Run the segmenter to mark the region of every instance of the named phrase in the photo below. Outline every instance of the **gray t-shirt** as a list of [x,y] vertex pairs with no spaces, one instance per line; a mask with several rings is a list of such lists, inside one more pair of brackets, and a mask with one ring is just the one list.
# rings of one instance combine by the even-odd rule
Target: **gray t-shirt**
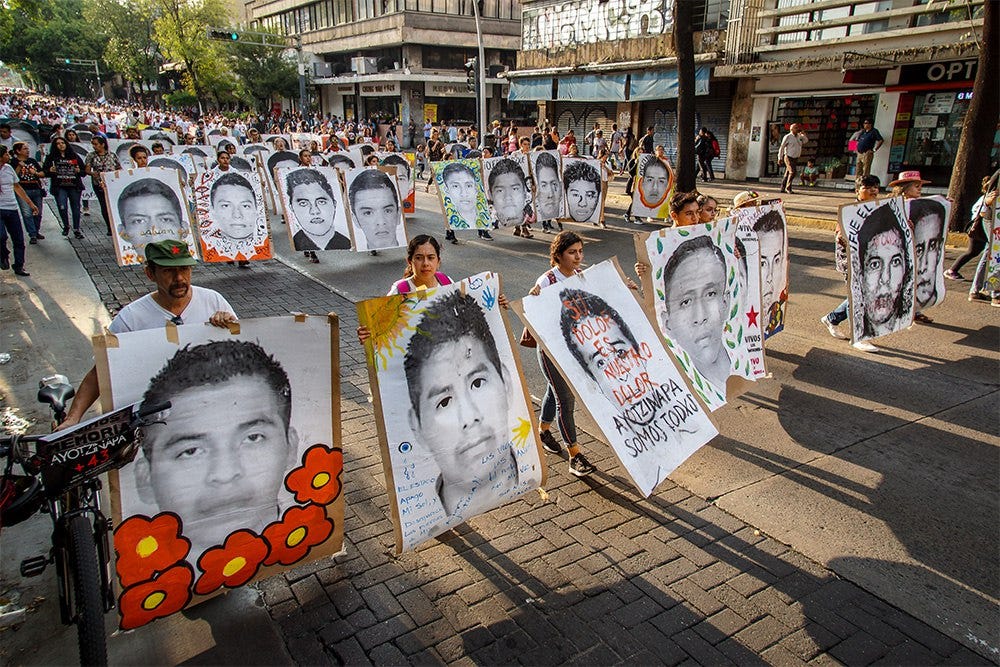
[[[122,308],[107,328],[114,334],[133,331],[160,328],[176,316],[156,303],[152,294],[148,294]],[[235,314],[234,310],[221,294],[213,290],[191,285],[192,299],[180,316],[183,324],[206,323],[215,312],[226,311]]]

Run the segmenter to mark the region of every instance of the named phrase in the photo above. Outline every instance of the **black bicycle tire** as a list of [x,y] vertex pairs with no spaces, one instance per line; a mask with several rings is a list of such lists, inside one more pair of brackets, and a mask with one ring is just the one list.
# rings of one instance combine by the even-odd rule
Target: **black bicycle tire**
[[94,665],[107,665],[106,638],[102,600],[100,567],[94,535],[91,521],[85,515],[78,515],[70,518],[67,524],[69,553],[69,575],[72,579],[75,613],[74,622],[77,628],[80,664],[85,666]]

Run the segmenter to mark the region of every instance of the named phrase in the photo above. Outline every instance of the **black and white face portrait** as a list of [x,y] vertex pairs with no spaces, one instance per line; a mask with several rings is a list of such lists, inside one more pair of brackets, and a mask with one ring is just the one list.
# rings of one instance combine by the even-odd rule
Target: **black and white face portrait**
[[359,251],[399,247],[406,244],[402,207],[396,179],[378,169],[357,169],[347,173],[347,187],[356,245]]
[[945,225],[948,218],[947,200],[942,201],[930,198],[922,198],[909,201],[909,214],[913,229],[916,275],[914,292],[917,308],[922,309],[928,308],[940,302],[944,295],[943,272]]
[[14,143],[20,142],[27,143],[29,150],[29,156],[34,157],[38,151],[39,145],[37,130],[32,126],[27,123],[12,121],[8,123],[11,127],[11,134]]
[[180,151],[183,153],[190,154],[199,156],[207,159],[215,156],[210,156],[210,151],[205,148],[197,146],[187,146]]
[[669,190],[670,180],[668,167],[664,162],[653,155],[647,155],[639,164],[639,188],[642,202],[648,209],[658,209],[666,200]]
[[[238,156],[231,156],[229,159],[229,165],[231,169],[242,172],[248,172],[255,171],[254,167],[246,158]],[[218,162],[213,160],[210,164],[210,168],[214,169],[218,167]]]
[[130,152],[131,148],[137,145],[142,145],[140,141],[126,140],[119,140],[113,149],[120,163],[124,165],[131,163]]
[[150,141],[158,141],[171,146],[177,144],[177,136],[173,133],[159,130],[155,131],[143,130],[141,133],[142,139]]
[[344,172],[356,168],[357,165],[345,154],[331,154],[327,159],[329,166]]
[[[787,297],[787,246],[785,222],[780,210],[774,209],[759,217],[752,227],[757,232],[760,256],[761,308],[766,321],[776,309],[783,309],[784,301]],[[778,317],[782,322],[784,317]]]
[[564,195],[562,185],[560,156],[558,151],[545,151],[531,154],[532,166],[535,182],[535,200],[537,219],[542,220],[551,220],[563,217]]
[[260,178],[256,171],[244,172],[209,169],[199,175],[195,189],[195,199],[202,250],[205,260],[213,262],[240,260],[262,260],[271,258],[272,254],[267,217]]
[[577,222],[597,222],[600,216],[601,203],[601,179],[598,161],[579,158],[569,158],[564,160],[563,179],[567,209],[570,218]]
[[517,226],[523,223],[526,210],[530,205],[530,187],[522,166],[516,161],[508,157],[490,158],[484,161],[484,171],[487,189],[487,196],[492,208],[497,222],[502,226]]
[[269,174],[275,174],[277,168],[293,168],[299,166],[299,157],[296,153],[289,151],[280,151],[274,153],[267,158],[267,169]]
[[270,147],[262,144],[247,144],[239,148],[243,149],[240,152],[245,155],[250,155],[254,153],[264,152],[266,153],[270,151]]
[[277,185],[280,191],[293,248],[297,250],[334,250],[351,248],[343,191],[337,174],[329,167],[299,167],[292,169],[279,169]]
[[142,263],[144,247],[150,243],[166,240],[177,240],[192,244],[189,212],[176,171],[148,167],[144,169],[116,172],[105,177],[117,252],[120,263],[125,265]]
[[177,160],[170,157],[162,156],[153,156],[148,161],[148,166],[153,167],[166,168],[173,169],[178,172],[184,182],[187,182],[189,175],[188,170]]

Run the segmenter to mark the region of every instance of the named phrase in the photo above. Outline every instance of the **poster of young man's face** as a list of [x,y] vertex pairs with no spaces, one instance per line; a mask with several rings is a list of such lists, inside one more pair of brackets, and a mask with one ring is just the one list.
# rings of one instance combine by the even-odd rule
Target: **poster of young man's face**
[[261,143],[253,143],[249,144],[245,144],[237,147],[237,153],[246,156],[261,152],[269,153],[271,150],[271,146]]
[[225,150],[232,153],[231,149],[235,149],[238,145],[238,141],[234,137],[226,135],[212,135],[208,137],[209,143],[216,152],[220,150]]
[[127,630],[180,610],[192,601],[342,550],[343,535],[342,459],[339,423],[339,375],[330,322],[324,317],[242,320],[240,334],[201,323],[127,333],[96,344],[105,409],[140,402],[143,407],[170,405],[153,416],[135,460],[112,475],[111,490],[115,497],[114,536],[121,627]]
[[913,235],[907,220],[905,201],[900,197],[891,199],[844,206],[840,208],[840,224],[848,245],[850,264],[849,278],[852,337],[855,341],[871,339],[901,330],[912,324],[914,311],[914,254]]
[[757,376],[750,361],[753,344],[759,345],[759,321],[752,325],[741,307],[742,290],[738,276],[740,263],[735,254],[736,226],[730,217],[720,221],[636,235],[637,257],[652,268],[643,278],[644,290],[648,304],[656,314],[657,323],[669,349],[690,380],[692,387],[713,411],[727,401],[727,381],[732,374],[751,381]]
[[375,250],[407,246],[407,242],[404,217],[397,179],[392,175],[376,168],[363,168],[348,171],[346,175],[346,185],[353,236],[356,250],[361,251]]
[[396,179],[400,191],[404,214],[412,214],[415,209],[415,173],[413,167],[415,163],[415,153],[398,153],[376,152],[380,167],[392,167],[396,169]]
[[144,129],[140,131],[140,136],[143,140],[147,140],[151,142],[160,142],[167,146],[171,146],[179,144],[177,134],[173,130],[155,129]]
[[150,155],[146,166],[170,169],[176,171],[184,183],[189,183],[191,177],[196,174],[196,170],[194,162],[191,155]]
[[689,385],[689,381],[667,355],[661,339],[624,280],[618,265],[609,259],[536,295],[523,298],[519,308],[536,339],[573,389],[602,432],[643,497],[648,497],[655,488],[694,451],[718,434],[706,408]]
[[[82,201],[96,201],[97,196],[92,185],[91,179],[81,172],[81,179],[83,187],[81,197]],[[83,166],[86,157],[93,149],[89,142],[69,142],[70,147],[80,160]],[[129,163],[122,163],[123,165]]]
[[329,166],[345,173],[349,170],[358,167],[347,153],[342,152],[331,154],[326,158]]
[[529,154],[531,169],[534,179],[534,203],[537,220],[553,220],[565,217],[565,199],[563,188],[561,170],[561,156],[557,149],[548,151],[536,151]]
[[566,209],[569,219],[582,223],[595,223],[599,221],[603,207],[601,180],[601,164],[596,158],[574,157],[564,157],[562,174],[563,184],[566,200]]
[[946,225],[949,218],[952,204],[945,196],[930,196],[907,201],[909,218],[913,232],[915,267],[915,280],[914,295],[917,310],[923,310],[939,304],[945,297],[944,264],[944,248],[946,237]]
[[293,250],[349,250],[352,246],[346,210],[346,199],[337,172],[329,167],[297,167],[290,169],[278,169],[276,183]]
[[669,194],[672,189],[674,178],[673,170],[668,162],[657,157],[653,154],[640,154],[637,165],[637,175],[632,196],[632,212],[635,217],[645,217],[661,219],[669,219]]
[[359,322],[372,332],[365,345],[393,517],[398,551],[408,550],[459,524],[503,504],[544,483],[544,469],[533,425],[533,414],[509,328],[499,306],[500,283],[497,274],[481,274],[416,296],[396,295],[357,303]]
[[256,172],[247,172],[208,170],[199,175],[195,191],[196,207],[203,258],[209,262],[221,262],[271,259],[272,249],[261,181]]
[[492,225],[482,177],[481,161],[477,159],[466,159],[431,163],[446,223],[450,229],[486,229]]
[[524,221],[525,213],[531,211],[532,193],[527,156],[519,152],[506,156],[483,159],[483,170],[487,197],[493,211],[494,218],[500,226],[520,226]]
[[276,152],[283,151],[291,151],[291,142],[288,136],[277,134],[263,134],[261,137],[262,142],[270,146],[272,151]]
[[738,301],[745,330],[744,336],[748,357],[749,367],[753,372],[754,380],[766,376],[765,357],[763,343],[763,331],[767,325],[762,304],[762,272],[759,236],[754,227],[761,216],[769,212],[771,205],[759,207],[731,210],[731,220],[719,219],[716,224],[725,225],[736,224],[736,234],[734,256],[736,260]]
[[759,212],[753,223],[752,230],[757,234],[760,259],[761,309],[763,314],[765,339],[783,330],[784,322],[787,315],[789,263],[788,254],[787,225],[783,208],[779,201],[754,209]]
[[144,260],[144,250],[147,244],[170,239],[188,243],[193,256],[197,257],[189,211],[178,171],[148,166],[143,169],[124,170],[102,174],[107,194],[117,260],[119,265],[124,266],[141,264]]

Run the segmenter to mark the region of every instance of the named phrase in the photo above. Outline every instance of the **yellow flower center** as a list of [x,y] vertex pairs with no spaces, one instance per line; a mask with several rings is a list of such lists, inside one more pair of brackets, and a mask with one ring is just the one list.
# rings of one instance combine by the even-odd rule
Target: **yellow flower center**
[[142,605],[143,609],[149,611],[156,609],[166,598],[166,593],[159,591],[155,591],[149,595],[143,600]]
[[326,485],[330,481],[331,477],[328,473],[324,472],[320,472],[315,475],[312,480],[311,484],[314,489],[319,489]]
[[157,540],[152,535],[145,537],[138,542],[135,549],[137,554],[142,558],[150,557],[159,547]]
[[305,527],[299,527],[290,533],[286,539],[286,545],[289,547],[293,547],[297,545],[306,537],[307,531]]
[[239,572],[246,564],[246,559],[241,556],[237,556],[226,563],[222,571],[225,577],[229,577]]

